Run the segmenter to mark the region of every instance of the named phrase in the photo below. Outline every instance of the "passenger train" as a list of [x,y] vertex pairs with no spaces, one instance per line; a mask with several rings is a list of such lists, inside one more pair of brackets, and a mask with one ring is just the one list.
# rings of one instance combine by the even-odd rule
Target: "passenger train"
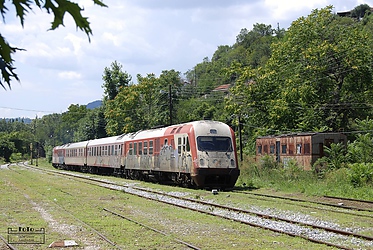
[[171,182],[190,187],[229,189],[233,188],[240,173],[238,166],[234,131],[227,125],[222,122],[203,120],[154,129],[146,130],[104,138],[67,144],[53,148],[53,158],[52,163],[55,168],[101,174],[113,174],[132,179],[154,181],[163,183]]

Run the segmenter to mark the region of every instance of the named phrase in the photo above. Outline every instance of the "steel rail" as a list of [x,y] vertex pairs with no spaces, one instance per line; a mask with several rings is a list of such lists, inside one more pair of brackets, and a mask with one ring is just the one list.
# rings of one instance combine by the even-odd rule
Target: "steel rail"
[[[327,211],[335,213],[340,213],[354,216],[370,218],[373,218],[373,215],[365,214],[359,214],[345,209],[346,210],[333,210],[329,208],[322,207],[318,207],[310,205],[302,204],[296,200],[290,200],[290,202],[284,202],[287,204],[299,206],[307,208],[317,209],[320,210]],[[260,197],[249,192],[241,191],[235,191],[233,192],[240,193],[256,196],[255,197],[247,197],[250,199],[258,199],[266,201],[271,201],[267,198],[276,198],[274,197],[265,197],[267,196]],[[300,204],[292,203],[294,202],[298,202]],[[302,203],[306,203],[307,202],[303,202],[301,199]],[[339,206],[338,208],[344,208]],[[319,205],[321,204],[317,204],[315,205]],[[330,206],[325,206],[328,207]]]
[[265,194],[261,194],[249,192],[239,191],[239,192],[253,195],[258,196],[266,197],[271,198],[281,199],[285,200],[289,200],[299,202],[310,203],[322,205],[327,206],[335,207],[352,210],[360,211],[373,212],[373,209],[369,209],[361,208],[350,206],[344,206],[336,204],[331,204],[331,203],[315,201],[300,199],[288,197],[280,196]]
[[13,250],[17,250],[18,249],[9,243],[8,242],[4,237],[0,235],[0,239],[4,242],[9,249]]
[[358,202],[362,203],[373,204],[373,201],[369,200],[363,200],[351,198],[347,198],[341,197],[332,196],[324,195],[323,197],[327,198],[336,199],[351,201]]

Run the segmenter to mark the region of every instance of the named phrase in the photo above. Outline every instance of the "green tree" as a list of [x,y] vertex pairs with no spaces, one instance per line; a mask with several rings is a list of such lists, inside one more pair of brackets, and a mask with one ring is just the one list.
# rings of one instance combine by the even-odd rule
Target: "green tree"
[[104,109],[103,107],[99,107],[92,110],[87,110],[87,114],[79,121],[79,125],[75,134],[74,135],[77,141],[82,141],[89,140],[106,137],[107,136],[105,128],[106,128],[106,121],[104,115]]
[[373,163],[373,137],[372,133],[373,129],[373,120],[367,117],[367,118],[362,120],[356,118],[354,126],[357,131],[358,131],[356,139],[351,143],[349,143],[348,148],[348,153],[351,163]]
[[142,106],[140,106],[141,100],[140,98],[141,96],[137,85],[130,85],[127,87],[121,88],[119,93],[114,99],[107,102],[105,106],[105,118],[107,121],[106,131],[108,135],[112,136],[136,131],[142,129],[146,127],[145,122],[141,113]]
[[68,109],[68,111],[63,113],[61,119],[62,122],[61,127],[61,138],[64,143],[75,142],[79,140],[75,134],[78,130],[79,125],[81,120],[85,117],[88,111],[85,105],[71,104]]
[[16,149],[13,141],[11,141],[9,134],[2,132],[0,132],[0,157],[3,157],[5,160],[5,162],[10,162],[10,157],[12,154]]
[[115,61],[111,64],[110,68],[105,67],[103,76],[102,77],[104,83],[102,86],[104,89],[104,100],[113,100],[117,95],[119,93],[120,89],[124,87],[128,87],[131,82],[132,78],[127,72],[123,72],[122,69],[122,65],[116,61]]
[[299,130],[308,131],[323,127],[327,127],[335,132],[341,129],[348,130],[350,125],[350,121],[358,117],[365,117],[371,113],[370,105],[372,93],[372,66],[369,62],[373,59],[371,47],[373,43],[372,36],[361,24],[350,18],[338,16],[332,13],[332,6],[319,10],[314,10],[309,16],[300,18],[294,21],[282,40],[272,45],[272,55],[263,69],[259,69],[255,82],[249,88],[246,94],[251,104],[248,108],[252,108],[264,112],[262,123],[267,124],[270,129],[282,131]]
[[370,6],[366,4],[362,4],[354,8],[351,12],[350,16],[354,18],[357,18],[358,20],[362,19],[365,15],[370,15],[372,11],[371,10]]
[[[89,39],[92,32],[88,18],[82,16],[81,12],[84,10],[76,3],[66,0],[37,0],[33,1],[29,0],[16,0],[11,3],[15,8],[17,17],[19,17],[21,25],[23,26],[25,21],[25,17],[28,12],[32,10],[33,5],[39,8],[47,11],[47,13],[53,13],[54,19],[50,29],[53,30],[64,24],[64,17],[66,13],[70,14],[74,20],[77,27],[78,28],[86,33]],[[4,36],[0,35],[0,67],[1,73],[0,84],[5,90],[6,85],[11,89],[11,80],[14,79],[18,81],[20,80],[18,76],[15,72],[13,56],[14,53],[23,49],[11,46]],[[5,15],[8,10],[5,1],[2,1],[0,5],[0,10],[2,17],[5,23]],[[99,0],[93,0],[94,3],[102,7],[107,7],[104,3]]]

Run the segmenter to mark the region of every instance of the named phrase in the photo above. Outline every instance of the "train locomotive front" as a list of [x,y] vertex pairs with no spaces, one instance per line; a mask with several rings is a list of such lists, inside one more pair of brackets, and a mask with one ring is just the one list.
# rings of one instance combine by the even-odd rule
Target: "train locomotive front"
[[193,130],[190,135],[192,147],[193,163],[193,167],[191,172],[191,176],[196,186],[200,187],[211,188],[229,189],[234,187],[240,173],[238,166],[234,131],[227,125],[223,123],[215,121],[198,121],[193,124]]

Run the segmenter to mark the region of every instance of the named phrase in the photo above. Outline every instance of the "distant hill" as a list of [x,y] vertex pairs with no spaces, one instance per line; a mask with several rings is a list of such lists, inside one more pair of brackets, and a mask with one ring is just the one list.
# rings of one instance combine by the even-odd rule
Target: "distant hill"
[[[32,121],[32,119],[23,117],[21,118],[22,117],[18,117],[16,118],[4,118],[6,122],[21,122],[26,124],[30,124]],[[0,119],[2,119],[1,117]]]
[[102,105],[102,101],[101,100],[98,100],[91,102],[86,105],[86,108],[89,109],[94,109],[100,107]]

